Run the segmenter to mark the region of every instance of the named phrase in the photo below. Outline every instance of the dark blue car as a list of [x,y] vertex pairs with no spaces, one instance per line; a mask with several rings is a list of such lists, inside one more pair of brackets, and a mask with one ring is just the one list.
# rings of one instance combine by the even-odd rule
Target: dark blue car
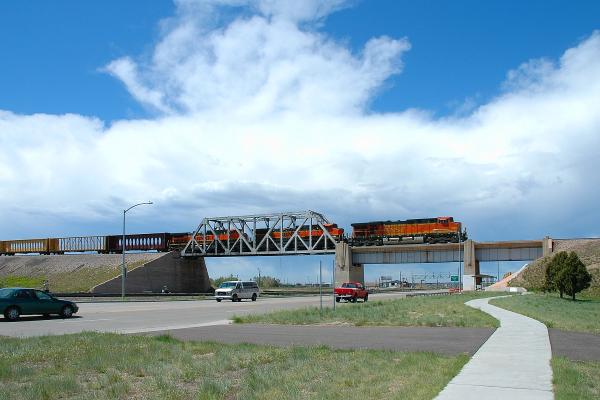
[[39,290],[27,288],[0,288],[0,310],[6,319],[12,321],[18,320],[21,315],[41,315],[48,316],[52,314],[57,314],[64,318],[69,318],[78,311],[78,306],[73,302],[57,299],[49,294]]

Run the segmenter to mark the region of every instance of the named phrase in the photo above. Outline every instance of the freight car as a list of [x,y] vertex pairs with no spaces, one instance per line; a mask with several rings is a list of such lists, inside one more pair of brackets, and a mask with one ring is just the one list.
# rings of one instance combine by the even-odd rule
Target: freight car
[[466,231],[461,231],[463,224],[454,221],[453,217],[439,217],[435,218],[413,219],[394,221],[379,221],[351,224],[353,229],[350,243],[355,246],[374,245],[402,244],[417,243],[446,243],[450,242],[454,243],[459,241],[459,235],[461,240],[466,240],[467,236]]
[[[293,236],[296,231],[298,237],[305,242],[299,241],[295,244],[304,250],[312,241],[313,248],[319,250],[324,248],[325,241],[321,239],[324,234],[322,229],[318,226],[312,226],[312,230],[307,224],[300,227],[273,230],[269,235],[270,239],[264,240],[265,235],[268,233],[268,229],[257,229],[255,233],[256,237],[256,242],[259,246],[258,250],[263,251],[275,250],[274,242],[279,246],[281,245],[286,246]],[[343,236],[344,230],[335,224],[323,224],[326,231],[337,241],[343,240]]]
[[[103,254],[122,252],[122,235],[109,235],[107,236],[90,236],[17,240],[0,241],[0,255],[30,254],[34,253],[47,255],[54,254],[61,254],[79,252],[95,252]],[[126,251],[156,251],[163,252],[169,250],[169,243],[171,239],[177,235],[190,235],[186,234],[152,233],[150,234],[138,234],[126,235],[125,244]]]
[[[106,236],[92,236],[15,240],[0,241],[0,255],[31,254],[60,254],[80,252],[96,252],[102,254],[123,253],[123,235],[108,235]],[[184,233],[157,233],[135,234],[125,235],[125,251],[151,251],[164,252],[183,249],[190,239],[193,233],[186,232]],[[248,246],[240,238],[240,233],[235,230],[216,230],[205,235],[199,233],[194,237],[199,244],[205,243],[209,252],[220,253],[225,251],[224,244],[228,242],[232,246],[236,241],[244,250],[248,250]],[[274,230],[269,233],[269,239],[263,240],[269,229],[257,229],[255,233],[256,244],[261,244],[261,250],[275,250],[273,243],[286,245],[298,228],[287,228],[282,231]],[[313,226],[312,230],[307,226],[301,226],[297,235],[307,243],[311,240],[316,249],[322,248],[324,241],[319,239],[323,236],[323,229]],[[338,241],[343,239],[343,229],[334,224],[325,224],[325,229]],[[244,233],[246,240],[249,244],[252,240]]]
[[[204,234],[196,234],[195,239],[198,244],[205,244],[208,246],[207,251],[219,253],[224,252],[224,247],[219,242],[219,241],[224,244],[228,242],[231,244],[235,243],[240,237],[239,231],[233,230],[229,231],[225,230],[216,230],[212,232]],[[183,234],[172,234],[168,243],[169,250],[183,250],[192,237],[192,233],[185,233]],[[247,241],[248,239],[247,234],[244,234]]]

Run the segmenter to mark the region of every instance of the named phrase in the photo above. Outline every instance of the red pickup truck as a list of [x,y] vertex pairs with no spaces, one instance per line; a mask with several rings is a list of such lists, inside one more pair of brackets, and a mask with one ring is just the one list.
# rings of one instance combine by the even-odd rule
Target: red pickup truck
[[363,299],[364,302],[368,301],[368,293],[365,287],[361,283],[357,282],[346,282],[341,285],[341,287],[336,287],[334,290],[335,298],[336,302],[340,302],[342,298],[347,301],[356,302],[358,298]]

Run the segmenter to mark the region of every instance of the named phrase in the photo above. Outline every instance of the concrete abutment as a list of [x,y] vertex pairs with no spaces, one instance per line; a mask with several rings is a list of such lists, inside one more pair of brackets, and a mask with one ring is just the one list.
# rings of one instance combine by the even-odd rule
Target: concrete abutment
[[[172,252],[128,272],[126,279],[126,293],[140,293],[147,292],[160,293],[165,285],[171,293],[205,293],[210,291],[211,287],[204,257],[181,257],[178,252]],[[93,288],[92,293],[121,293],[121,275]]]

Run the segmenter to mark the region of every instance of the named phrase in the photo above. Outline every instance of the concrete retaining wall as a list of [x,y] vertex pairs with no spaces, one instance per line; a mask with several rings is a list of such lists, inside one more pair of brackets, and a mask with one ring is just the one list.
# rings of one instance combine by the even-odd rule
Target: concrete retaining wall
[[[190,293],[209,292],[211,288],[204,258],[181,258],[178,252],[172,252],[150,262],[127,273],[126,284],[126,293],[138,293],[149,292],[160,293],[165,285],[172,293]],[[94,287],[91,291],[95,293],[121,293],[121,277],[119,276]]]

